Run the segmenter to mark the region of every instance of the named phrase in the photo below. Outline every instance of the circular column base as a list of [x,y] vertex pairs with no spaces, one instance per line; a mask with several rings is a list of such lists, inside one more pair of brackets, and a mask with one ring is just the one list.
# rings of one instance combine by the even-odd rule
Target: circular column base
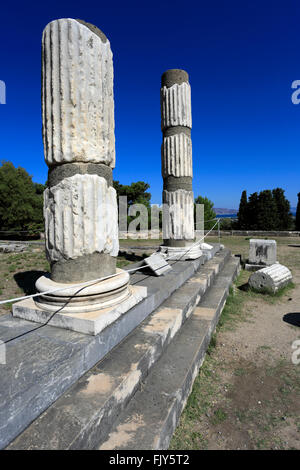
[[[116,269],[117,275],[111,278],[93,283],[87,286],[75,287],[70,287],[70,284],[56,282],[50,279],[50,275],[41,276],[36,282],[36,290],[42,295],[36,298],[35,303],[39,308],[52,312],[75,313],[91,312],[113,306],[127,299],[131,294],[129,287],[129,273],[120,269]],[[46,295],[41,293],[54,289],[62,289]]]

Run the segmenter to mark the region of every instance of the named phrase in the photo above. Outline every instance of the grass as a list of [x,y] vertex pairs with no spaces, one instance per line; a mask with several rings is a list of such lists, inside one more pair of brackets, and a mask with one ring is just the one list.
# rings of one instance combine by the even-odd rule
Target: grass
[[213,415],[211,419],[211,423],[215,425],[220,423],[226,420],[228,416],[226,412],[221,408],[217,408],[219,409],[215,410]]

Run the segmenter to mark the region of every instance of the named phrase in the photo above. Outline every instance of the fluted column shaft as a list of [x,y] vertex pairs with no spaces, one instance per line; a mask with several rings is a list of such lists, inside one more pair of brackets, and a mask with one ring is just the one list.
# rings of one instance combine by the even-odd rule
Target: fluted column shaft
[[192,153],[191,130],[192,125],[191,110],[191,91],[188,79],[188,75],[184,70],[172,69],[167,71],[162,75],[161,88],[161,125],[163,136],[163,140],[161,149],[162,173],[164,183],[163,202],[168,209],[168,216],[164,218],[163,233],[164,245],[178,247],[191,243],[194,239],[194,198],[192,188],[192,179],[193,175],[192,164]]
[[48,186],[44,194],[44,204],[46,253],[51,265],[51,279],[57,282],[83,281],[111,274],[116,271],[115,258],[118,253],[118,225],[116,193],[112,185],[112,170],[115,165],[113,75],[112,54],[109,41],[97,27],[81,21],[67,18],[53,21],[47,25],[43,33],[42,46],[42,102],[43,136],[45,160],[49,167],[48,178]]

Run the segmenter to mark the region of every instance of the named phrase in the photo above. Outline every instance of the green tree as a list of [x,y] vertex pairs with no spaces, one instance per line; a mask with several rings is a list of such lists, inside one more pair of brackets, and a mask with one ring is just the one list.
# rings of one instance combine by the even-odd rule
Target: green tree
[[298,194],[298,200],[296,214],[296,230],[299,231],[300,231],[300,191]]
[[293,219],[292,215],[290,211],[290,202],[286,198],[284,194],[284,190],[281,188],[277,188],[272,190],[272,194],[276,205],[277,211],[277,223],[276,230],[288,230],[292,228],[293,224]]
[[[216,213],[214,212],[213,207],[214,206],[213,202],[206,197],[203,197],[199,195],[195,200],[195,209],[194,213],[196,214],[196,204],[203,204],[204,206],[204,230],[208,230],[212,228],[216,221],[212,220],[216,218]],[[194,217],[195,221],[196,223],[196,217]],[[197,230],[200,227],[196,227]]]
[[249,196],[248,202],[247,217],[247,229],[256,230],[258,229],[258,223],[257,219],[258,209],[258,194],[259,193],[255,192]]
[[257,230],[276,230],[278,226],[278,216],[276,203],[273,197],[272,190],[264,190],[259,193],[257,205]]
[[43,230],[44,225],[43,220],[43,200],[42,193],[44,186],[37,183],[32,183],[32,177],[27,173],[25,169],[21,167],[15,168],[11,162],[2,161],[0,169],[0,226],[2,231],[30,231],[35,232]]
[[247,193],[245,189],[242,193],[240,201],[239,210],[237,215],[238,219],[238,227],[242,230],[243,230],[247,229],[248,223],[248,204]]
[[150,207],[151,193],[146,191],[150,188],[149,184],[142,181],[134,182],[129,185],[123,185],[118,182],[120,181],[113,181],[113,186],[117,193],[117,199],[120,196],[127,196],[128,205],[130,205],[138,203],[146,205],[148,207]]
[[[147,220],[144,220],[143,225],[148,225],[149,228],[151,224],[151,208],[150,203],[151,197],[151,193],[146,191],[150,188],[149,184],[142,181],[134,182],[129,185],[122,185],[117,180],[113,182],[113,186],[117,193],[117,200],[119,205],[119,196],[126,196],[127,200],[128,208],[134,204],[141,204],[145,206],[147,210]],[[127,216],[127,223],[129,224],[132,220],[136,219],[139,215],[135,216]]]

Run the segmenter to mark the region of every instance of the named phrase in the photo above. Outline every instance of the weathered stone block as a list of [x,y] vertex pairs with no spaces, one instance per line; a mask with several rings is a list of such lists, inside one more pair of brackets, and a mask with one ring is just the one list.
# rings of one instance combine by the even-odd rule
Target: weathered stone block
[[71,177],[65,178],[58,184],[46,189],[44,193],[44,208],[46,239],[46,255],[51,262],[63,259],[74,259],[84,255],[96,253],[108,253],[112,256],[117,256],[119,248],[118,233],[118,219],[116,193],[115,189],[107,185],[106,179],[96,175],[84,175],[78,174]]
[[252,264],[265,265],[269,266],[277,262],[277,248],[276,241],[274,240],[250,239],[249,259],[249,263]]
[[114,169],[115,161],[114,113],[113,84],[113,71],[112,54],[109,41],[101,31],[95,28],[71,18],[63,18],[49,23],[43,32],[42,49],[43,56],[42,69],[42,105],[44,150],[46,163],[50,166],[58,164],[74,162],[84,162],[103,163]]
[[192,145],[191,138],[182,132],[182,133],[164,137],[161,150],[162,162],[162,176],[165,177],[172,175],[172,176],[179,177],[186,176],[191,177],[193,176],[192,163]]
[[184,82],[180,84],[176,83],[170,87],[163,86],[161,89],[161,124],[163,129],[173,126],[184,126],[190,128],[192,127],[191,104],[191,89],[189,83]]
[[190,240],[194,239],[195,234],[194,231],[194,197],[192,191],[188,191],[181,189],[174,191],[163,191],[163,202],[168,208],[169,214],[165,214],[163,222],[163,238],[166,239]]

